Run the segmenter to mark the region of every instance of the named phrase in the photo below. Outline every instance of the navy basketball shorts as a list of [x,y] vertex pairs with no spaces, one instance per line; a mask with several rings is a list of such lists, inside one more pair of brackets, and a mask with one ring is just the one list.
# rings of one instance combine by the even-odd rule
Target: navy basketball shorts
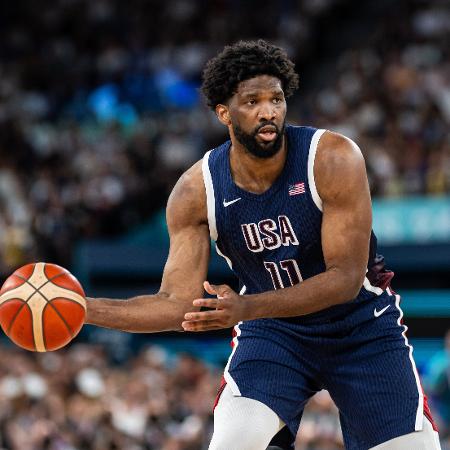
[[293,440],[299,428],[304,407],[310,397],[322,389],[327,389],[339,409],[345,445],[347,450],[365,450],[399,436],[422,429],[423,415],[429,415],[410,346],[405,335],[406,328],[402,323],[402,312],[399,305],[400,299],[389,290],[381,295],[370,300],[357,303],[352,302],[300,318],[286,319],[261,319],[240,323],[235,329],[234,347],[223,376],[235,395],[239,395],[260,401],[268,406],[282,419],[289,429]]

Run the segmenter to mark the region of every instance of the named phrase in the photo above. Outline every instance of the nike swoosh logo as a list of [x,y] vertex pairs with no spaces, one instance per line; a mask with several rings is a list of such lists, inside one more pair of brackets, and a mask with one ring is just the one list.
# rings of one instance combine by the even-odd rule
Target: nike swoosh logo
[[374,310],[374,316],[377,317],[381,316],[390,306],[391,305],[387,305],[387,306],[379,311],[377,311],[376,307]]
[[227,207],[232,204],[242,199],[240,198],[239,198],[226,202],[224,199],[223,203],[223,206],[226,207]]

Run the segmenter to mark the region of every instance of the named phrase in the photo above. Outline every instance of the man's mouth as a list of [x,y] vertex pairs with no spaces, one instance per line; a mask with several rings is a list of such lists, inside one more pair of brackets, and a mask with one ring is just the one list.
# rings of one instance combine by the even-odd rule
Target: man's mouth
[[268,125],[263,127],[262,127],[258,130],[257,135],[259,138],[265,142],[270,142],[276,139],[277,135],[277,128],[274,126]]

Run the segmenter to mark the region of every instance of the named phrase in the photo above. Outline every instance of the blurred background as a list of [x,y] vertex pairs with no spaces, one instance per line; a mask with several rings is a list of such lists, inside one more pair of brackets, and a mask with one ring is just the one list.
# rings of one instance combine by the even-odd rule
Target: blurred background
[[[357,141],[365,155],[374,203],[374,228],[388,265],[396,274],[392,285],[400,294],[415,358],[441,434],[443,449],[450,449],[450,287],[450,3],[446,0],[283,0],[279,1],[195,0],[50,0],[40,3],[18,0],[0,5],[0,271],[3,279],[24,263],[40,260],[64,265],[78,277],[89,295],[121,298],[157,291],[168,246],[164,208],[169,193],[181,173],[226,138],[225,130],[206,107],[198,91],[203,64],[226,45],[239,39],[264,38],[285,48],[295,62],[302,88],[288,103],[288,122],[337,130]],[[12,345],[4,335],[0,340],[0,448],[11,450],[206,450],[212,428],[212,406],[222,371],[229,354],[230,331],[191,336],[184,334],[133,335],[86,326],[76,341],[60,352],[33,355]],[[313,397],[302,421],[296,450],[334,450],[343,448],[337,413],[326,391]],[[209,278],[213,282],[236,284],[227,268],[213,253]]]

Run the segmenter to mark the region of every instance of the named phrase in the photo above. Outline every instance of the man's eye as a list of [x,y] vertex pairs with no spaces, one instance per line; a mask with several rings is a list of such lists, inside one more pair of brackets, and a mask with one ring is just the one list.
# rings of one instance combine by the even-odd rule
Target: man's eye
[[253,98],[252,100],[248,100],[247,104],[249,105],[253,105],[257,103],[256,102]]
[[273,103],[277,104],[282,102],[282,98],[281,97],[277,97],[273,99]]

